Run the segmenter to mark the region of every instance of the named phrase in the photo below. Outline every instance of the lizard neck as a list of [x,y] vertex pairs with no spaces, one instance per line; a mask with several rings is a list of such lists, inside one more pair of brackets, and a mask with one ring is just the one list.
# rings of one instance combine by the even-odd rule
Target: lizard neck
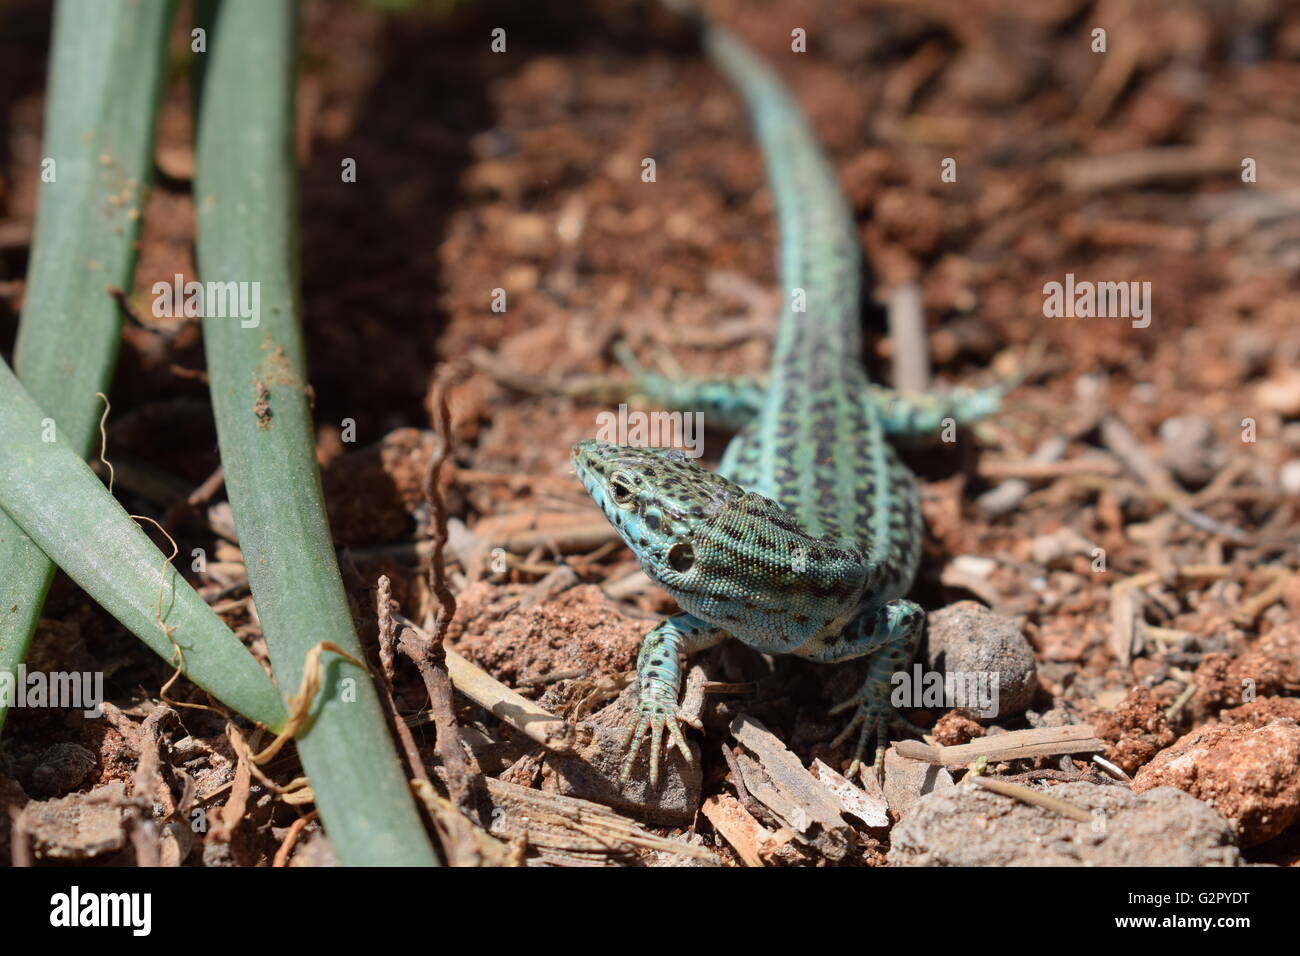
[[748,492],[719,511],[693,533],[694,566],[689,574],[661,582],[685,610],[730,632],[752,646],[771,653],[789,653],[819,634],[842,628],[855,613],[875,574],[856,545],[831,536],[820,537],[808,533],[776,501]]

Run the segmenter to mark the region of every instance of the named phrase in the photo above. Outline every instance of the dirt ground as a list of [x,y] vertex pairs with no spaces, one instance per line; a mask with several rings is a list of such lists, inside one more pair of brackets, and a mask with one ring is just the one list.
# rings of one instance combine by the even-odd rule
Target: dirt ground
[[[951,444],[903,452],[921,479],[927,534],[915,599],[931,611],[974,597],[1021,627],[1033,650],[1039,684],[1027,711],[990,728],[949,716],[934,740],[954,744],[990,733],[1087,721],[1107,743],[1106,759],[1131,775],[1202,730],[1294,725],[1300,692],[1300,156],[1300,9],[1280,2],[1087,2],[718,0],[707,7],[777,66],[822,138],[856,213],[870,275],[868,370],[889,383],[894,355],[883,325],[890,291],[914,283],[921,293],[934,384],[985,384],[1013,371],[1039,345],[1043,353],[1003,412]],[[322,466],[335,537],[363,639],[375,654],[375,582],[386,573],[406,617],[422,621],[432,601],[418,547],[430,526],[419,484],[431,447],[429,396],[436,374],[449,381],[456,450],[442,482],[461,537],[449,572],[459,603],[451,646],[501,680],[565,718],[622,686],[642,635],[673,602],[642,579],[571,473],[569,447],[594,433],[603,405],[573,386],[592,376],[623,376],[610,351],[621,340],[647,365],[675,361],[687,374],[762,374],[777,316],[774,212],[742,104],[676,21],[650,4],[593,1],[561,4],[438,4],[389,13],[356,2],[305,3],[299,96],[304,320]],[[198,325],[128,320],[112,395],[109,446],[129,508],[164,519],[181,544],[216,556],[206,574],[186,574],[258,656],[266,659],[236,544],[222,538],[222,496],[188,510],[144,492],[150,477],[188,492],[219,466]],[[4,732],[0,793],[8,803],[65,798],[136,777],[140,720],[154,711],[169,669],[61,575],[52,589],[29,667],[104,671],[113,720],[51,710],[15,710]],[[709,680],[743,685],[736,693],[709,693],[700,745],[703,798],[736,799],[769,834],[781,825],[740,786],[728,725],[740,714],[759,720],[800,758],[844,771],[851,756],[827,710],[860,682],[862,667],[769,659],[733,642],[701,657]],[[0,349],[11,358],[35,203],[48,27],[46,4],[18,1],[0,10]],[[164,178],[151,195],[132,301],[146,317],[152,284],[194,274],[189,96],[179,31],[156,153]],[[329,858],[315,824],[289,832],[302,811],[263,794],[226,842],[177,840],[185,863],[267,865],[287,838],[297,865]],[[1256,778],[1226,779],[1214,805],[1239,824],[1246,860],[1291,865],[1300,861],[1300,826],[1275,821],[1300,806],[1294,765],[1267,795]],[[186,770],[215,807],[235,760],[219,722],[188,714],[158,716],[163,765]],[[1044,317],[1044,285],[1070,273],[1082,280],[1151,282],[1151,319]],[[484,772],[527,787],[554,787],[551,771],[499,720],[461,699],[459,715]],[[743,857],[703,812],[672,822],[614,807],[729,864]],[[1086,755],[1012,760],[988,770],[1028,779],[1093,779]],[[844,863],[881,864],[889,847],[889,829],[856,827]],[[61,858],[130,863],[134,847],[113,835]],[[413,667],[398,674],[398,709],[414,718],[428,708]],[[803,844],[764,863],[823,864],[827,858]],[[1262,830],[1233,804],[1271,800],[1275,812]],[[906,716],[931,729],[947,711],[916,709]],[[710,431],[706,462],[715,463],[728,435]],[[417,723],[416,739],[432,764],[432,727]],[[1091,51],[1093,27],[1107,28],[1107,53]],[[808,52],[790,52],[793,28],[807,30]],[[493,27],[507,30],[507,52],[489,49]],[[340,182],[343,159],[356,159],[357,182]],[[655,182],[642,181],[643,158],[656,160]]]

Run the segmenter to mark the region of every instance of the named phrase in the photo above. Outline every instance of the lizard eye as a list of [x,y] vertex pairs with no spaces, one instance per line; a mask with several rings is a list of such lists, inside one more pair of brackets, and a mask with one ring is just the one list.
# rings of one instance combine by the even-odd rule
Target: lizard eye
[[625,507],[631,505],[637,495],[630,480],[626,474],[621,472],[613,475],[610,480],[611,497],[616,504]]
[[670,548],[667,555],[669,566],[679,573],[685,573],[690,570],[694,563],[695,559],[692,545],[688,542],[679,542]]

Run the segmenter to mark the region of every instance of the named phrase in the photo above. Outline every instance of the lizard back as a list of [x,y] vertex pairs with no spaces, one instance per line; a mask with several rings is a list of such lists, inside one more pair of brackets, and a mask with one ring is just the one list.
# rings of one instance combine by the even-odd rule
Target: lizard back
[[853,218],[834,171],[798,107],[772,71],[723,28],[709,24],[703,34],[707,49],[744,98],[762,147],[777,214],[780,238],[778,265],[783,291],[783,312],[774,346],[768,387],[760,413],[727,447],[719,472],[742,486],[778,501],[809,534],[848,542],[860,550],[869,566],[867,589],[873,602],[899,596],[910,588],[919,559],[921,517],[915,479],[896,457],[885,436],[861,360],[862,257]]

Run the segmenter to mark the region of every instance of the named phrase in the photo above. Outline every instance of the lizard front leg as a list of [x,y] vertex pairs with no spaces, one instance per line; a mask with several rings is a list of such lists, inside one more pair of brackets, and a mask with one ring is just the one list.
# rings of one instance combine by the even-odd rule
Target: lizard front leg
[[648,732],[651,740],[650,759],[650,782],[657,785],[659,778],[659,753],[666,728],[671,741],[689,762],[691,755],[678,722],[685,720],[700,729],[698,718],[682,715],[677,708],[682,676],[680,657],[715,645],[728,636],[725,631],[689,614],[678,614],[664,621],[651,630],[643,639],[637,661],[638,703],[629,721],[624,743],[627,753],[620,774],[620,781],[626,781]]
[[854,717],[832,743],[832,747],[839,746],[859,727],[859,732],[848,774],[850,779],[862,771],[862,757],[869,737],[874,735],[876,746],[873,764],[877,777],[881,776],[893,707],[891,701],[892,676],[909,663],[914,655],[925,618],[924,611],[914,602],[898,599],[886,603],[858,617],[848,628],[850,640],[837,646],[822,659],[832,662],[870,654],[868,674],[858,694],[832,707],[830,714],[838,713],[856,705]]

